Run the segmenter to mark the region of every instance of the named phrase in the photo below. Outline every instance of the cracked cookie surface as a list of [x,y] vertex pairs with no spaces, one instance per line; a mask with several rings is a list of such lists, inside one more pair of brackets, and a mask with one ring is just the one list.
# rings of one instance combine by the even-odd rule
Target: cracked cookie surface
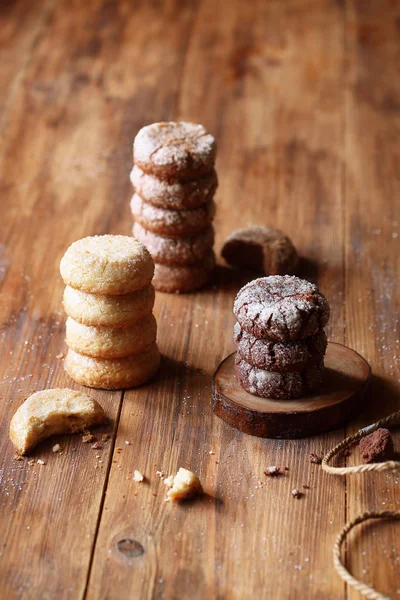
[[300,371],[312,365],[320,363],[324,357],[327,345],[326,333],[322,330],[314,335],[303,339],[297,342],[277,342],[258,339],[242,329],[237,322],[234,328],[234,340],[237,346],[237,351],[246,362],[253,366],[264,370],[278,372],[293,372]]
[[143,171],[154,175],[161,179],[172,181],[194,179],[206,175],[213,170],[216,152],[216,145],[214,137],[201,125],[188,122],[175,122],[171,121],[154,123],[144,127],[138,132],[133,144],[134,163]]
[[253,280],[241,289],[237,295],[234,304],[234,313],[241,327],[256,338],[274,341],[297,341],[315,334],[328,323],[330,311],[329,306],[325,298],[315,285],[307,281],[294,276],[281,276],[277,275]]

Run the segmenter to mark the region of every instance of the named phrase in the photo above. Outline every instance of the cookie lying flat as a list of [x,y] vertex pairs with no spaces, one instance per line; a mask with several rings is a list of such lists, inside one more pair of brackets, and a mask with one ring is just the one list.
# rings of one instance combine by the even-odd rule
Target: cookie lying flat
[[64,292],[63,302],[66,313],[75,321],[84,325],[99,327],[122,327],[132,325],[150,314],[154,305],[155,293],[152,284],[129,294],[115,296],[111,296],[85,293],[67,286]]
[[84,238],[73,243],[67,250],[60,264],[60,271],[65,284],[82,291],[97,294],[124,294],[132,292],[150,285],[154,270],[154,263],[148,250],[139,242],[132,237],[117,235],[103,235]]
[[156,177],[143,172],[139,167],[135,166],[131,172],[130,178],[137,194],[141,196],[143,200],[162,208],[172,209],[176,210],[197,208],[205,203],[212,198],[217,188],[218,182],[215,170],[202,178],[191,181],[177,181],[173,183],[169,183]]
[[260,397],[275,399],[290,399],[302,397],[317,389],[321,383],[323,375],[323,363],[309,367],[300,372],[281,373],[262,370],[252,366],[248,363],[237,352],[235,360],[235,375],[240,384],[247,392]]
[[212,251],[201,261],[187,266],[171,265],[167,265],[156,263],[153,284],[156,290],[164,292],[168,292],[185,293],[194,291],[203,287],[209,282],[215,265],[215,257]]
[[282,275],[292,273],[298,264],[298,255],[290,239],[283,233],[279,230],[269,227],[251,227],[247,229],[241,229],[233,232],[226,240],[222,249],[221,254],[228,263],[234,266],[265,273],[265,275]]
[[135,387],[143,384],[153,376],[158,370],[160,361],[160,357],[156,342],[139,354],[119,359],[109,359],[93,358],[88,356],[80,355],[69,348],[65,361],[65,368],[70,377],[80,384],[94,388],[114,390]]
[[69,317],[66,323],[66,341],[68,346],[77,353],[98,358],[122,358],[140,353],[156,340],[157,330],[157,324],[154,316],[151,314],[136,323],[126,327],[115,328],[87,326],[76,322]]
[[93,425],[102,423],[107,419],[101,406],[94,400],[84,393],[69,389],[60,389],[56,388],[37,392],[31,395],[17,410],[10,423],[10,439],[20,454],[26,454],[40,441],[55,434],[65,434],[81,431]]
[[134,163],[145,172],[169,181],[199,178],[211,172],[214,166],[216,151],[216,144],[213,136],[207,132],[202,125],[186,122],[171,122],[155,123],[142,128],[138,133],[134,141],[133,149],[134,157]]
[[315,334],[328,323],[330,311],[326,299],[314,284],[293,276],[271,276],[253,280],[241,289],[237,295],[234,304],[234,313],[241,327],[256,338],[274,341],[297,341]]
[[303,339],[297,342],[276,342],[258,339],[240,328],[239,323],[236,323],[234,329],[234,340],[237,346],[237,351],[245,361],[251,365],[264,370],[278,372],[291,372],[300,371],[312,365],[321,363],[324,357],[327,345],[327,338],[325,332],[322,330],[314,335]]
[[211,200],[199,208],[188,210],[171,210],[158,207],[143,201],[139,194],[134,194],[130,204],[132,213],[136,222],[146,229],[161,236],[168,237],[189,237],[196,236],[209,227],[214,217],[216,208],[213,200]]
[[185,265],[187,265],[201,261],[213,246],[214,240],[214,230],[211,226],[198,235],[190,238],[173,238],[163,237],[153,233],[143,228],[139,223],[135,223],[133,227],[133,235],[147,247],[155,263]]

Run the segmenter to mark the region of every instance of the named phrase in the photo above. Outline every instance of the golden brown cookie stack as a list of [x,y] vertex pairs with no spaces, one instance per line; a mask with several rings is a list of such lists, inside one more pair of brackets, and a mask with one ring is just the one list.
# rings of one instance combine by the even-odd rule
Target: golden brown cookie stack
[[216,146],[214,138],[200,125],[184,122],[162,122],[143,127],[134,140],[134,166],[130,177],[135,190],[131,203],[131,208],[135,223],[133,229],[134,236],[148,248],[155,262],[154,288],[166,292],[191,292],[205,285],[209,279],[215,264],[215,258],[213,250],[214,234],[212,223],[215,213],[214,194],[218,184],[215,169]]
[[66,286],[64,294],[64,307],[68,316],[66,327],[66,341],[69,348],[65,363],[66,371],[77,383],[95,388],[116,389],[135,387],[147,381],[158,369],[160,358],[156,342],[157,324],[152,312],[154,301],[154,289],[151,283],[154,271],[154,263],[147,249],[133,237],[110,235],[83,238],[73,243],[66,252],[60,263],[60,272]]

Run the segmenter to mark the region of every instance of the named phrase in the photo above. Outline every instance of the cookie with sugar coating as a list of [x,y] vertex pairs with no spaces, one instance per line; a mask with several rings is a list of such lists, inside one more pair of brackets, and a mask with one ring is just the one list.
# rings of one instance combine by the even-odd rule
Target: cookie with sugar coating
[[198,208],[187,210],[174,210],[161,208],[144,201],[138,194],[133,195],[130,206],[135,221],[144,228],[158,235],[166,237],[192,237],[197,235],[209,227],[215,215],[216,207],[213,199]]
[[139,223],[135,223],[133,227],[133,235],[146,246],[150,252],[155,262],[163,264],[189,265],[201,261],[213,246],[214,240],[214,230],[212,226],[209,227],[197,236],[186,238],[172,238],[160,236],[149,231],[142,227]]
[[143,384],[155,375],[159,367],[160,361],[160,355],[158,350],[157,343],[153,343],[149,347],[139,354],[118,359],[109,359],[95,358],[78,354],[69,348],[64,365],[67,372],[73,380],[82,385],[94,388],[114,390],[132,388]]
[[117,328],[87,326],[76,322],[69,317],[66,323],[66,341],[68,346],[77,353],[98,358],[122,358],[140,353],[156,340],[157,330],[157,324],[154,316],[151,314],[130,326]]
[[133,149],[134,163],[147,173],[153,174],[157,177],[168,181],[197,179],[211,172],[214,167],[216,152],[216,145],[214,137],[201,125],[188,122],[177,122],[171,121],[154,123],[144,127],[139,131],[134,141]]
[[94,294],[106,294],[113,295],[126,294],[142,288],[150,284],[154,271],[154,264],[150,254],[143,244],[131,237],[119,235],[103,235],[83,238],[75,242],[67,249],[60,263],[60,272],[65,284],[82,291]]
[[205,286],[210,280],[215,264],[215,258],[214,254],[211,250],[202,261],[188,265],[168,265],[156,263],[153,284],[156,290],[171,293],[188,293],[199,289]]
[[149,315],[153,309],[155,296],[154,286],[150,285],[129,294],[113,296],[85,293],[66,285],[64,293],[63,302],[66,313],[75,321],[84,325],[98,327],[123,327],[131,325]]
[[190,181],[177,181],[169,183],[143,171],[136,164],[132,170],[130,176],[131,181],[136,193],[142,197],[145,201],[162,208],[167,208],[177,210],[198,208],[212,198],[218,186],[218,181],[215,169],[208,175],[201,178]]

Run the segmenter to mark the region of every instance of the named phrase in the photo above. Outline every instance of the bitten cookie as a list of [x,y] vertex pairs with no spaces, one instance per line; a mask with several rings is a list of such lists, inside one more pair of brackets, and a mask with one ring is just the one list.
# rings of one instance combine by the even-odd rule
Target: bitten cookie
[[64,292],[63,302],[66,313],[75,321],[84,325],[98,327],[123,327],[131,325],[139,321],[150,314],[153,308],[155,296],[154,288],[151,284],[145,287],[129,294],[115,296],[97,295],[82,292],[67,286]]
[[209,227],[197,236],[189,238],[173,238],[163,237],[153,233],[143,228],[139,223],[135,223],[133,227],[133,235],[146,246],[152,256],[153,260],[157,263],[167,264],[186,265],[201,261],[213,246],[214,240],[214,232],[213,227]]
[[283,233],[279,230],[269,227],[251,227],[247,229],[242,229],[235,231],[229,236],[225,242],[221,252],[224,259],[233,266],[266,273],[264,275],[282,275],[292,273],[298,264],[298,255],[290,239]]
[[197,209],[185,210],[176,210],[164,209],[143,201],[139,194],[134,194],[130,204],[132,213],[136,222],[146,229],[161,236],[168,237],[192,237],[197,235],[206,229],[211,223],[214,217],[216,208],[213,199]]
[[137,354],[141,352],[156,340],[157,330],[157,324],[154,316],[151,314],[131,326],[116,328],[87,326],[76,322],[69,317],[66,323],[66,342],[69,347],[77,353],[98,358],[121,358]]
[[67,372],[77,383],[90,387],[102,389],[124,389],[138,386],[143,384],[157,372],[160,361],[160,357],[157,345],[154,343],[141,353],[124,358],[118,359],[109,359],[93,358],[88,356],[80,355],[69,348],[65,361],[65,368]]
[[236,323],[234,329],[234,340],[237,345],[237,351],[246,362],[253,366],[264,370],[278,372],[292,372],[301,371],[313,365],[321,363],[324,357],[327,345],[327,337],[323,330],[298,342],[276,342],[258,339],[241,329],[240,325]]
[[211,250],[202,261],[187,266],[156,264],[153,284],[156,290],[164,292],[169,292],[184,293],[193,291],[199,289],[208,283],[211,277],[212,272],[215,265],[215,258],[214,254]]
[[256,338],[274,341],[297,341],[315,334],[328,323],[330,311],[329,306],[325,298],[314,284],[294,276],[272,276],[253,280],[241,289],[237,295],[234,304],[234,313],[241,327]]
[[248,392],[252,394],[260,397],[276,399],[292,399],[301,397],[308,394],[316,389],[321,384],[323,373],[323,363],[309,367],[300,372],[282,373],[268,371],[259,369],[249,364],[237,352],[235,360],[235,374],[242,387]]
[[214,137],[206,131],[202,125],[186,122],[160,122],[143,127],[138,133],[133,144],[134,163],[145,172],[169,181],[199,178],[211,172],[214,166],[216,151],[216,146]]
[[169,183],[154,176],[143,172],[139,167],[134,166],[130,176],[131,181],[137,194],[141,196],[145,201],[162,208],[172,209],[176,210],[197,208],[205,203],[212,198],[217,188],[218,182],[215,170],[208,175],[201,178],[190,181],[177,181],[173,183]]
[[60,271],[65,284],[82,291],[97,294],[106,294],[115,295],[133,292],[150,284],[154,271],[154,263],[148,250],[139,242],[132,237],[117,235],[104,235],[83,238],[73,243],[67,250],[60,264]]

